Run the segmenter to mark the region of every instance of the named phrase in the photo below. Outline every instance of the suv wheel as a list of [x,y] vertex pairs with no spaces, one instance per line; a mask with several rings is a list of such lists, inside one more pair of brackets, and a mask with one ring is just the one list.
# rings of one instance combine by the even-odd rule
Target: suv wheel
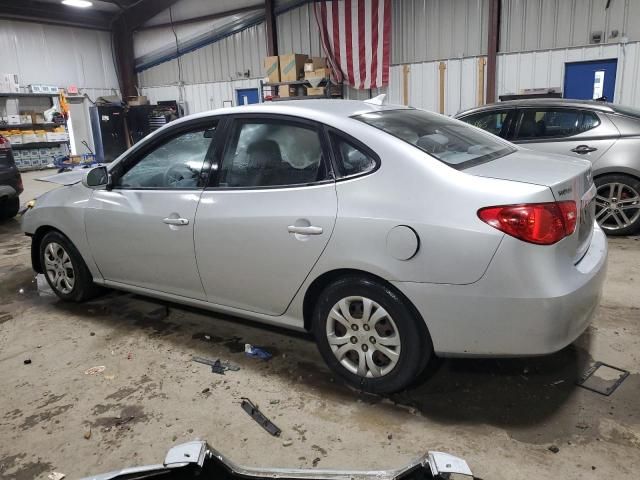
[[621,174],[610,174],[596,178],[595,183],[597,188],[596,205],[596,219],[603,230],[610,235],[627,235],[635,233],[640,227],[640,181],[632,177]]
[[313,332],[321,354],[328,365],[350,385],[369,393],[392,393],[403,389],[410,385],[424,370],[432,354],[431,341],[422,321],[405,299],[392,289],[366,277],[348,276],[331,283],[322,293],[315,308],[313,320]]
[[40,244],[40,261],[46,280],[57,296],[63,300],[68,301],[81,302],[96,296],[102,289],[93,283],[92,276],[80,254],[68,238],[59,232],[53,230],[44,236]]

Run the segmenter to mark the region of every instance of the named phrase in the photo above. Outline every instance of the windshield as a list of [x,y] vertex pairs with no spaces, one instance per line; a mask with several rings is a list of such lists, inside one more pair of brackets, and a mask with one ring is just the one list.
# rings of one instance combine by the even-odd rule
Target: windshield
[[441,161],[457,169],[465,168],[504,156],[513,152],[515,148],[491,135],[475,129],[460,122],[449,119],[441,115],[414,109],[398,109],[358,115],[354,118],[384,131],[413,145]]

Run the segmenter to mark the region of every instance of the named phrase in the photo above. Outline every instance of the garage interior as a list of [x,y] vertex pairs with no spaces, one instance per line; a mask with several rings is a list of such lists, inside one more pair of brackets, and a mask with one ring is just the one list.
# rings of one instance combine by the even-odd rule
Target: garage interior
[[[399,393],[373,396],[348,387],[327,368],[310,336],[115,290],[81,305],[61,302],[31,266],[31,240],[21,231],[19,215],[0,223],[0,478],[8,480],[78,478],[134,466],[160,463],[171,446],[201,438],[238,464],[252,467],[377,470],[398,468],[428,451],[446,452],[466,460],[477,479],[564,478],[568,479],[639,478],[640,450],[640,233],[608,237],[609,253],[606,282],[600,304],[589,327],[573,344],[552,355],[528,358],[480,359],[438,358],[417,385]],[[640,2],[633,0],[344,0],[355,10],[373,2],[381,13],[377,25],[361,37],[361,50],[375,57],[372,35],[380,36],[380,75],[342,72],[327,54],[328,37],[323,36],[322,9],[339,8],[340,1],[276,0],[70,0],[0,1],[0,134],[10,140],[24,187],[21,205],[59,186],[37,180],[60,170],[110,162],[163,125],[181,117],[221,108],[304,98],[367,100],[385,93],[388,104],[404,105],[452,116],[464,110],[510,99],[554,98],[599,99],[640,109]],[[601,364],[626,372],[614,389],[601,393],[579,385],[591,369]],[[283,432],[271,437],[240,406],[247,397]],[[218,374],[192,358],[220,359],[240,368]],[[245,344],[258,345],[273,356],[266,361],[246,355]],[[619,377],[612,369],[600,381],[605,385]],[[289,60],[295,65],[292,75],[282,67]],[[344,52],[353,45],[333,45],[333,49]]]

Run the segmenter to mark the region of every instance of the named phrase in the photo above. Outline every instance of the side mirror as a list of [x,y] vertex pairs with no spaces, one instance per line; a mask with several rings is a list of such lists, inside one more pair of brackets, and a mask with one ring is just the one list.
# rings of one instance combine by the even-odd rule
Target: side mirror
[[82,183],[85,187],[90,188],[107,187],[108,190],[111,185],[111,175],[109,174],[106,166],[99,166],[89,170],[84,176],[82,180]]

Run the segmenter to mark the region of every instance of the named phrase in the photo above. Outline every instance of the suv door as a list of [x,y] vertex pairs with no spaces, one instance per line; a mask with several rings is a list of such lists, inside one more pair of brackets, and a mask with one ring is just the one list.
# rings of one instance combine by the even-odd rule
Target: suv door
[[514,138],[510,140],[526,148],[573,156],[589,160],[593,163],[605,153],[615,142],[619,134],[617,129],[605,115],[600,115],[591,111],[567,108],[548,107],[518,109]]
[[204,191],[197,214],[195,233],[195,248],[203,285],[210,303],[271,315],[283,314],[326,246],[334,227],[337,211],[337,197],[323,130],[314,122],[278,115],[248,115],[236,115],[225,136],[228,140],[224,152],[214,164],[211,186]]
[[506,139],[510,138],[513,130],[512,125],[514,123],[515,109],[499,109],[484,111],[461,117],[459,119],[471,125],[482,129],[488,132]]
[[181,125],[142,145],[111,169],[114,184],[112,190],[95,190],[85,214],[85,228],[92,254],[105,280],[198,299],[206,299],[196,263],[193,239],[195,215],[210,167],[209,159],[214,149],[216,119],[209,119],[193,124]]

